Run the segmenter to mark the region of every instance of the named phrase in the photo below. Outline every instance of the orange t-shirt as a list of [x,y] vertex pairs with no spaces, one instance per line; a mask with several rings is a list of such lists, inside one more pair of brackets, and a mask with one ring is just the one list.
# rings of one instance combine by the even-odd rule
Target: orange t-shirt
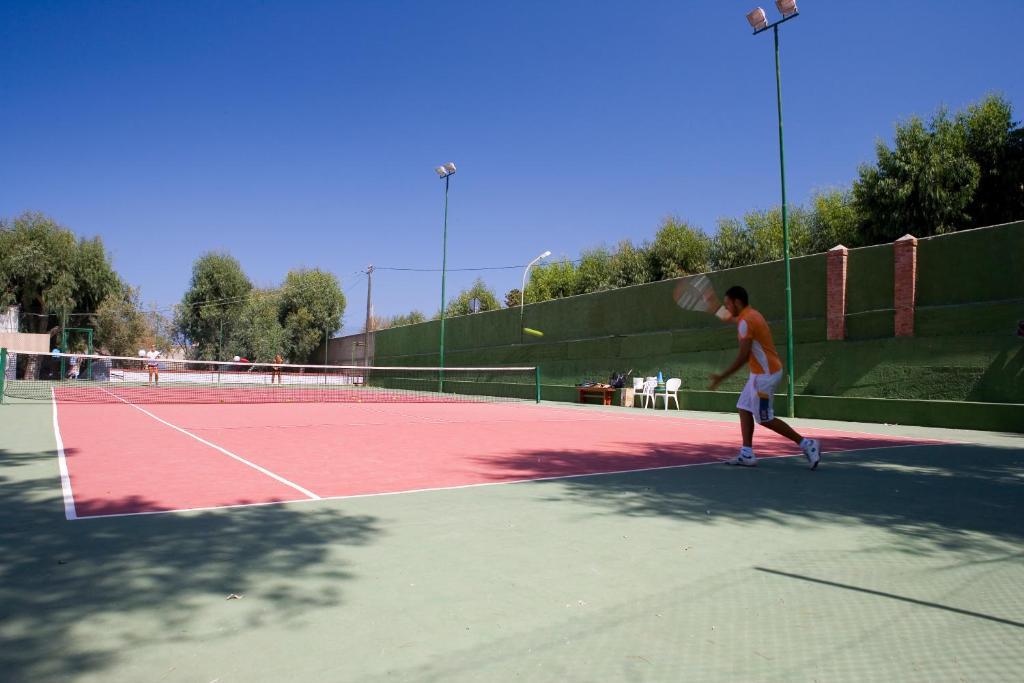
[[750,339],[752,344],[748,363],[752,374],[774,374],[782,369],[782,362],[775,348],[769,327],[763,316],[756,310],[747,305],[737,318],[738,336],[740,340]]

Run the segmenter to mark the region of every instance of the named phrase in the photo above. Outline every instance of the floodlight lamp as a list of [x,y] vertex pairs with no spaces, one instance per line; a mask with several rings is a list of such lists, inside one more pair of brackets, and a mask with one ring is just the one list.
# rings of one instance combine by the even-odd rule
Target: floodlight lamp
[[759,7],[746,15],[747,20],[753,29],[757,31],[767,28],[767,20],[765,12],[763,8]]
[[551,252],[549,251],[545,251],[541,256],[541,258],[546,258],[551,255]]
[[455,173],[456,171],[456,165],[452,162],[448,162],[444,167],[449,175]]
[[779,12],[786,18],[797,13],[798,11],[796,0],[776,0],[775,4]]
[[444,166],[440,166],[435,169],[435,171],[438,175],[440,178],[444,178],[448,173]]

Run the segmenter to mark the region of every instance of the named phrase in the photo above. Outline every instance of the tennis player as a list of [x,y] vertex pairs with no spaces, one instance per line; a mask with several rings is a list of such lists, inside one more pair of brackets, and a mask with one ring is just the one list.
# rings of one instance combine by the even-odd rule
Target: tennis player
[[156,348],[155,344],[153,344],[145,355],[146,357],[146,364],[148,371],[148,384],[159,385],[159,367],[158,360],[161,354]]
[[272,379],[271,384],[275,383],[275,378],[277,383],[282,383],[281,370],[280,365],[285,361],[279,352],[274,356],[274,364],[272,367]]
[[774,416],[773,404],[774,394],[783,374],[783,366],[774,345],[769,327],[763,316],[749,305],[748,293],[743,287],[733,286],[725,293],[724,304],[738,328],[739,352],[732,364],[721,373],[711,375],[710,389],[715,390],[722,381],[736,372],[745,364],[749,365],[750,375],[737,403],[741,423],[742,447],[737,456],[729,460],[727,464],[750,467],[756,466],[757,460],[752,445],[755,421],[765,427],[798,444],[813,470],[818,466],[820,459],[820,445],[819,440],[804,438],[785,422]]

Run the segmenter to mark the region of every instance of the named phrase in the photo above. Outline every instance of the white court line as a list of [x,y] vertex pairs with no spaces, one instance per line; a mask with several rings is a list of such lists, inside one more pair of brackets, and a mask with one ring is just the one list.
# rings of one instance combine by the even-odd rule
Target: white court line
[[[360,494],[355,494],[321,497],[316,500],[329,501],[368,498],[487,487],[551,481],[588,477],[594,477],[687,468],[723,464],[725,459],[715,459],[704,462],[602,472],[596,472],[480,483]],[[203,512],[274,505],[311,502],[309,498],[289,501],[274,501],[216,506],[96,515],[78,518],[82,520],[192,512]],[[854,453],[876,450],[949,445],[962,445],[942,443],[930,444],[917,443],[895,446],[884,446],[828,452],[822,455]],[[799,457],[806,457],[801,454],[759,456],[757,460],[768,460]]]
[[75,506],[69,473],[67,466],[64,447],[59,428],[59,424],[57,410],[57,404],[53,388],[51,388],[51,397],[53,408],[53,426],[57,449],[58,456],[58,460],[65,516],[67,520],[74,520],[78,518]]
[[312,500],[319,500],[320,496],[285,478],[261,466],[231,452],[184,429],[173,424],[142,408],[125,400],[101,387],[101,390],[133,408],[147,415],[157,421],[199,442],[250,467],[275,480],[298,491]]

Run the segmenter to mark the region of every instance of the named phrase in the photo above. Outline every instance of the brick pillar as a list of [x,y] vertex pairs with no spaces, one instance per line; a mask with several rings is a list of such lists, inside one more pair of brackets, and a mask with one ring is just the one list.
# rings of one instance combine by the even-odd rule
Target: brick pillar
[[917,239],[909,234],[897,240],[894,244],[894,297],[895,319],[895,333],[897,337],[914,335],[914,316],[916,295]]
[[845,340],[846,329],[845,322],[848,250],[844,245],[839,245],[827,251],[827,340]]

